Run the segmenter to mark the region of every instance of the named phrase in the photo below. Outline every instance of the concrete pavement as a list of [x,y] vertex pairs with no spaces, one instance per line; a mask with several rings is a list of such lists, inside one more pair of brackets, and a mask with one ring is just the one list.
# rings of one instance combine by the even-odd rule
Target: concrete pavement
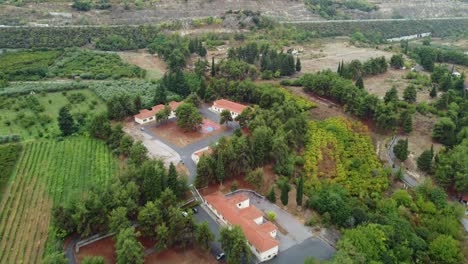
[[[235,122],[231,122],[228,130],[218,133],[183,147],[180,147],[168,141],[152,132],[150,128],[156,126],[156,124],[151,124],[143,126],[145,128],[142,132],[163,143],[172,149],[179,154],[181,160],[184,164],[189,172],[189,183],[193,183],[195,181],[196,173],[197,168],[195,162],[191,158],[192,153],[198,150],[211,145],[218,141],[222,137],[227,136],[231,136],[236,128],[239,128],[239,125]],[[218,114],[211,112],[206,105],[202,105],[199,109],[199,111],[204,117],[216,122],[219,123],[220,118]]]

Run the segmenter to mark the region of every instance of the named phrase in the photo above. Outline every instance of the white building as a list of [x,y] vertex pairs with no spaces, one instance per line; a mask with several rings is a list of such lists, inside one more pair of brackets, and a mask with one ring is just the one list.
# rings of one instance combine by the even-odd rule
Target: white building
[[191,157],[195,164],[199,164],[198,163],[200,159],[200,158],[206,154],[208,155],[212,153],[213,150],[208,146],[208,147],[203,148],[193,153]]
[[236,194],[230,197],[226,197],[218,191],[216,193],[205,196],[205,203],[210,210],[215,214],[224,225],[237,225],[241,227],[246,237],[249,246],[253,254],[257,257],[260,262],[270,260],[278,254],[279,246],[279,241],[275,239],[277,234],[277,227],[272,223],[264,219],[263,213],[254,206],[250,206],[249,198],[242,194]]
[[247,106],[238,103],[223,99],[219,99],[221,100],[216,100],[210,108],[210,110],[217,113],[221,113],[224,110],[229,110],[231,113],[231,117],[236,118]]
[[[134,121],[139,124],[144,124],[155,121],[156,120],[155,115],[160,111],[164,109],[165,105],[161,104],[152,107],[151,110],[146,109],[140,110],[138,114],[134,116]],[[175,117],[175,111],[180,104],[182,104],[182,102],[178,102],[172,101],[169,104],[171,111],[169,116],[169,120],[170,119]]]

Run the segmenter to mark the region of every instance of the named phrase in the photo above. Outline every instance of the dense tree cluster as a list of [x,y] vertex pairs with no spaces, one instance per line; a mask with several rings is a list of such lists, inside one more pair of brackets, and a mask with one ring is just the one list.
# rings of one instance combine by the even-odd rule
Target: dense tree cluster
[[299,72],[301,69],[300,60],[299,62],[295,61],[293,55],[287,53],[279,52],[266,44],[259,46],[254,42],[236,48],[229,49],[228,54],[228,59],[235,59],[242,60],[250,64],[253,64],[259,66],[261,71],[263,72],[267,71],[273,73],[279,72],[279,76],[287,76],[291,75],[295,73],[298,68]]
[[[353,229],[346,229],[343,236],[338,243],[338,252],[329,263],[369,263],[376,262],[413,263],[462,263],[462,257],[459,241],[462,237],[459,227],[458,219],[462,214],[462,210],[458,205],[447,203],[445,191],[427,182],[423,184],[414,191],[397,190],[389,198],[376,197],[371,199],[361,200],[352,197],[339,185],[324,186],[311,197],[309,205],[322,214],[323,222]],[[417,218],[411,216],[417,214]]]
[[380,74],[386,72],[388,68],[388,64],[384,56],[376,58],[371,58],[363,63],[358,60],[354,60],[349,63],[345,63],[343,62],[339,64],[337,73],[344,78],[357,80],[359,77],[363,77],[375,75]]

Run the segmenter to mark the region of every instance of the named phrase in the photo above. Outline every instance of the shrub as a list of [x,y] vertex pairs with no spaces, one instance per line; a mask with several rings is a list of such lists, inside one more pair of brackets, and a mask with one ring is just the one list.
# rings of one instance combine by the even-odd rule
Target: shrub
[[267,216],[268,220],[273,221],[275,221],[276,217],[277,217],[275,212],[271,211],[270,210],[267,214]]

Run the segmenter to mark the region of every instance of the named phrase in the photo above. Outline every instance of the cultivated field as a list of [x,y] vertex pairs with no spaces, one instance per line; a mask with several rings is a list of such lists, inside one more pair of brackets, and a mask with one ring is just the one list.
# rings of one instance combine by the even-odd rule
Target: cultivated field
[[0,204],[0,263],[39,263],[43,254],[47,238],[52,206],[80,195],[92,186],[107,184],[112,177],[116,174],[117,164],[105,143],[97,140],[84,138],[69,138],[61,142],[51,141],[25,142],[22,154]]
[[68,106],[72,114],[76,116],[90,112],[98,113],[105,110],[105,107],[101,100],[92,91],[83,89],[83,90],[49,93],[42,93],[31,95],[21,96],[14,98],[0,98],[3,102],[0,105],[0,135],[5,135],[16,134],[21,135],[23,139],[42,138],[46,138],[55,136],[59,134],[59,129],[57,123],[57,119],[60,107]]

